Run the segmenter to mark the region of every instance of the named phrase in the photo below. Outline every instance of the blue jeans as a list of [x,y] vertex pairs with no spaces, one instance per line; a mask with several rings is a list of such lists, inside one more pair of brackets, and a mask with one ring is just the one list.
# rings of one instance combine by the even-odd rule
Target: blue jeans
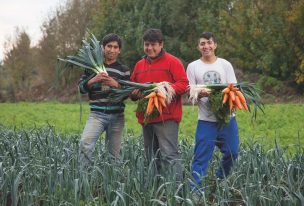
[[105,141],[108,150],[110,154],[116,158],[120,157],[119,156],[121,145],[122,135],[125,121],[124,118],[124,113],[112,114],[106,114],[101,112],[91,111],[90,113],[81,137],[79,149],[79,160],[81,165],[85,166],[89,165],[92,161],[92,154],[94,150],[96,142],[99,137],[104,131],[106,132]]
[[239,146],[239,139],[238,128],[237,123],[235,117],[232,117],[229,123],[223,128],[219,129],[216,122],[211,122],[199,120],[197,124],[195,142],[194,155],[192,163],[192,173],[194,181],[197,187],[202,187],[202,177],[206,176],[207,172],[208,164],[213,154],[215,146],[219,148],[222,154],[221,164],[219,168],[216,172],[216,176],[221,179],[228,175],[230,171],[234,161],[237,159]]
[[[144,147],[147,158],[150,160],[155,157],[157,157],[156,159],[157,173],[161,169],[167,171],[171,171],[175,173],[177,182],[182,180],[182,168],[180,155],[178,151],[178,123],[174,121],[163,121],[165,122],[154,123],[148,124],[143,126]],[[157,156],[160,155],[161,157]]]

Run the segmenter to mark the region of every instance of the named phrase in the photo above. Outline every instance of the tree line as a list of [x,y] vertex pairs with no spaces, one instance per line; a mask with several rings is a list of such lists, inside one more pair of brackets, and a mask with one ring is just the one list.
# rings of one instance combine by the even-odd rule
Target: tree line
[[36,46],[30,47],[31,41],[25,30],[18,31],[15,41],[8,42],[11,46],[6,49],[3,61],[0,65],[0,99],[5,100],[18,100],[18,95],[22,94],[29,95],[37,86],[45,85],[41,88],[62,91],[69,86],[75,86],[81,73],[75,70],[64,70],[58,79],[58,69],[57,58],[75,53],[81,45],[81,39],[86,38],[88,30],[100,39],[106,34],[112,32],[119,34],[123,39],[123,46],[120,60],[132,69],[135,64],[143,55],[142,47],[142,34],[148,27],[160,28],[165,36],[165,49],[181,59],[186,67],[189,62],[199,58],[199,53],[196,48],[197,39],[199,34],[204,31],[214,32],[218,41],[217,55],[225,58],[232,62],[233,66],[248,77],[258,75],[262,86],[276,87],[280,85],[279,89],[289,86],[297,90],[300,95],[304,90],[304,0],[216,0],[153,0],[69,0],[64,7],[58,7],[54,13],[46,19],[41,28],[44,35]]

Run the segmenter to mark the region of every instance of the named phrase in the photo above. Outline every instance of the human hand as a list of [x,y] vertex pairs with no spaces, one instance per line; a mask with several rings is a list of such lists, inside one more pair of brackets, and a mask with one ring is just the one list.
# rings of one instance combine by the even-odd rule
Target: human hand
[[99,73],[91,79],[89,80],[87,84],[88,88],[92,88],[90,87],[95,83],[103,83],[105,85],[113,87],[118,87],[116,88],[120,87],[119,83],[107,74],[108,73],[103,72],[101,73]]
[[106,75],[107,77],[107,73],[101,72],[103,73],[98,73],[98,74],[88,81],[88,85],[91,85],[98,82],[102,82],[104,79]]
[[107,75],[105,76],[104,74],[101,79],[103,84],[111,87],[119,88],[120,86],[120,85],[116,80],[111,77]]
[[115,87],[118,88],[120,86],[118,82],[108,75],[107,73],[103,72],[96,75],[96,76],[91,79],[88,83],[88,85],[91,85],[98,82],[111,87]]
[[209,96],[209,92],[205,91],[206,90],[202,90],[198,95],[198,97],[199,99],[204,97],[208,97]]
[[143,96],[139,89],[136,89],[132,91],[132,93],[128,96],[132,99],[131,100],[135,101],[142,97]]

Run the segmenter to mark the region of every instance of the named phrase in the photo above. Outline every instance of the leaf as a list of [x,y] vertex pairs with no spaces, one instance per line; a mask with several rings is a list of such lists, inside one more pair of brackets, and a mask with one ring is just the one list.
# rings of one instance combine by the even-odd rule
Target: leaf
[[91,36],[90,41],[85,40],[82,40],[82,47],[77,51],[76,55],[70,55],[65,58],[57,58],[61,61],[68,62],[68,63],[76,66],[81,69],[84,68],[91,70],[95,73],[99,73],[103,71],[106,72],[106,70],[103,64],[103,52],[101,48],[100,47],[99,42],[96,38],[91,32],[90,34]]

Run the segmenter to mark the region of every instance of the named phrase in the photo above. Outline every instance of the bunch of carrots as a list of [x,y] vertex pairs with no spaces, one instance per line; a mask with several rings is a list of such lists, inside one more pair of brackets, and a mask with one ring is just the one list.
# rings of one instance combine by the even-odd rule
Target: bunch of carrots
[[166,107],[166,103],[165,99],[166,99],[165,95],[160,92],[154,91],[152,92],[146,96],[144,97],[149,100],[148,101],[148,102],[146,110],[146,114],[149,115],[152,113],[154,106],[159,112],[161,116],[163,109],[164,108]]
[[235,87],[231,84],[229,84],[226,88],[222,90],[223,95],[223,99],[222,104],[224,104],[227,102],[229,102],[229,107],[230,111],[239,109],[240,110],[244,109],[247,111],[249,111],[245,98],[241,91],[236,87]]

